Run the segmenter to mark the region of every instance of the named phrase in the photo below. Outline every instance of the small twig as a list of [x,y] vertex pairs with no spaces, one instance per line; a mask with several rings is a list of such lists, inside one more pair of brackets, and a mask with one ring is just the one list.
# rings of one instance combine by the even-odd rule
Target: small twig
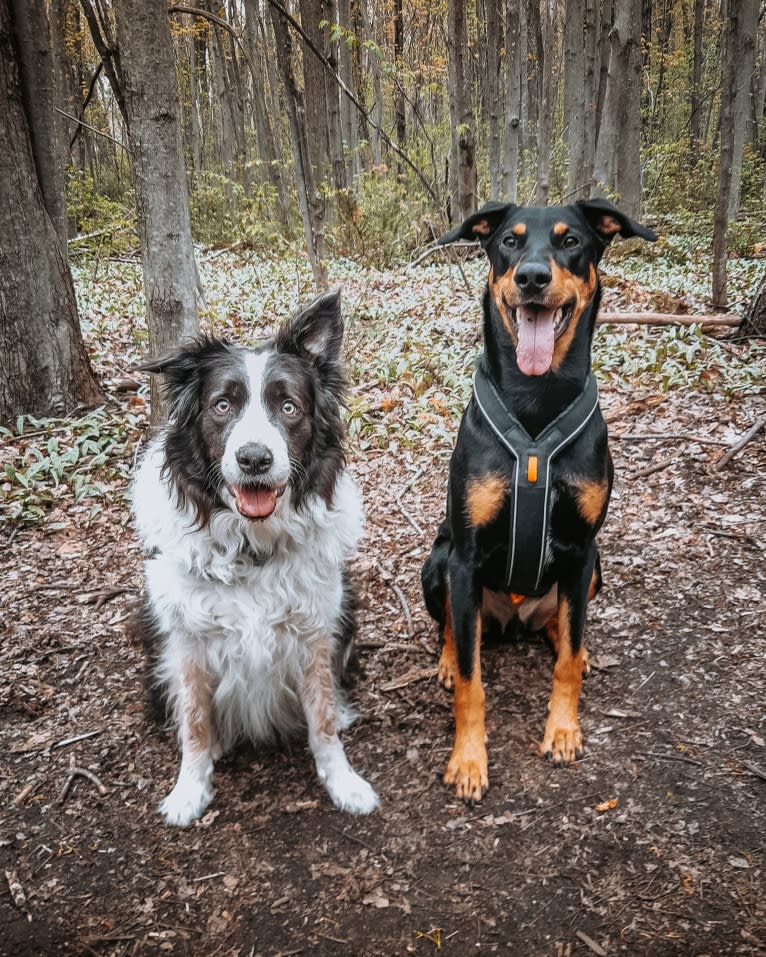
[[221,871],[217,872],[211,873],[191,879],[191,883],[197,882],[201,882],[217,878],[225,875],[226,871]]
[[65,116],[71,120],[77,123],[81,126],[97,134],[110,140],[128,152],[128,148],[124,143],[112,136],[94,127],[73,115],[57,107],[54,107],[55,111]]
[[34,778],[28,782],[16,796],[13,800],[13,804],[18,807],[22,805],[31,794],[35,791],[38,786],[38,781]]
[[648,440],[665,441],[681,441],[705,445],[713,445],[718,447],[727,444],[720,440],[678,433],[616,433],[610,432],[609,436],[609,440],[635,441],[644,441]]
[[695,766],[704,767],[704,763],[695,759],[689,758],[685,756],[677,754],[666,754],[649,751],[636,752],[636,753],[662,760],[680,762],[690,764]]
[[[417,265],[422,261],[437,252],[441,251],[446,253],[446,246],[437,244],[438,242],[431,246],[415,260],[410,262],[405,269],[405,272]],[[476,242],[467,242],[465,243],[456,243],[450,244],[452,248],[463,249],[468,249],[479,250],[479,244]]]
[[766,781],[766,772],[765,772],[755,765],[743,760],[741,763],[749,772],[762,780]]
[[377,562],[372,563],[385,583],[389,586],[396,596],[400,603],[406,620],[408,637],[412,637],[414,633],[412,618],[407,600],[403,592],[393,579],[393,576],[387,571]]
[[373,847],[362,839],[345,831],[335,827],[328,823],[325,826],[336,833],[353,842],[358,844],[376,855],[381,854],[380,850]]
[[27,899],[23,888],[19,881],[15,870],[5,870],[5,875],[13,902],[17,908],[27,913],[27,919],[31,922],[32,918],[27,906]]
[[717,460],[713,467],[715,471],[723,469],[766,425],[766,417],[759,418],[743,437],[742,437],[725,453]]
[[718,536],[743,542],[758,550],[762,550],[760,544],[752,537],[742,532],[734,532],[717,529],[707,525],[704,527],[707,534]]
[[380,687],[381,691],[386,692],[398,690],[416,682],[434,677],[435,673],[433,666],[425,668],[414,668],[397,678]]
[[596,942],[588,935],[582,931],[578,930],[575,933],[576,937],[582,941],[591,951],[600,957],[607,957],[607,952]]
[[67,779],[57,800],[57,804],[63,804],[67,796],[75,777],[83,777],[90,781],[97,787],[99,794],[103,796],[107,794],[107,789],[96,775],[87,769],[75,765],[74,760],[74,756],[72,756],[70,761],[69,772]]
[[102,729],[84,733],[76,736],[64,739],[51,745],[51,750],[61,748],[98,735],[102,733]]
[[670,457],[645,468],[637,471],[625,477],[630,481],[645,477],[665,469],[672,464],[678,456],[678,451]]
[[396,503],[398,509],[403,516],[408,522],[417,534],[422,537],[424,533],[422,529],[406,508],[402,505],[400,498],[397,498]]

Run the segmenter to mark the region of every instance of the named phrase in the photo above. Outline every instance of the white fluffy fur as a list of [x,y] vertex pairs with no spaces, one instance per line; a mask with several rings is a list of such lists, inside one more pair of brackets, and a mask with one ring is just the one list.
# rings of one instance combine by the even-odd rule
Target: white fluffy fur
[[[181,738],[182,762],[176,786],[160,807],[167,822],[184,825],[200,815],[212,798],[213,761],[241,738],[257,742],[307,726],[319,776],[337,806],[355,813],[368,813],[379,804],[374,791],[349,765],[336,734],[320,736],[312,726],[312,704],[301,691],[318,649],[335,634],[341,608],[343,566],[354,552],[362,532],[363,517],[359,492],[347,471],[340,475],[331,509],[316,496],[297,511],[291,505],[289,488],[268,520],[252,522],[230,509],[215,511],[206,527],[197,527],[191,507],[179,508],[172,485],[161,474],[164,434],[150,444],[132,486],[134,514],[142,544],[150,555],[145,565],[147,597],[163,635],[157,677],[166,688]],[[213,739],[205,752],[195,753],[184,739],[184,710],[188,705],[183,677],[191,666],[211,676]],[[335,732],[348,725],[353,718],[334,682]]]

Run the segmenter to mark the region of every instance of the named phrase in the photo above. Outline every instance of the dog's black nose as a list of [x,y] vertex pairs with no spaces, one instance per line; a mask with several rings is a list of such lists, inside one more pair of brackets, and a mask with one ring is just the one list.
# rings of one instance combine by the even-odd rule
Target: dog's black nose
[[268,471],[273,462],[273,454],[265,445],[258,443],[247,443],[239,448],[234,455],[238,464],[243,471],[254,475],[262,474]]
[[533,294],[541,292],[545,287],[549,285],[552,279],[552,275],[550,267],[544,263],[527,262],[518,267],[514,275],[514,280],[519,289],[528,294]]

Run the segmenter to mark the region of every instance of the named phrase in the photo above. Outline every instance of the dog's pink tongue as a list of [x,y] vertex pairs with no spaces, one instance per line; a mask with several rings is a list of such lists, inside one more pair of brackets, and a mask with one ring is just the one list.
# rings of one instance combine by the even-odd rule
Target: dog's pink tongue
[[527,375],[541,375],[547,372],[552,362],[555,341],[554,328],[556,311],[532,306],[521,306],[517,308],[518,330],[517,363],[521,372]]
[[248,486],[241,486],[232,488],[238,511],[244,516],[251,519],[264,518],[269,516],[274,510],[276,506],[277,496],[276,492],[267,488]]

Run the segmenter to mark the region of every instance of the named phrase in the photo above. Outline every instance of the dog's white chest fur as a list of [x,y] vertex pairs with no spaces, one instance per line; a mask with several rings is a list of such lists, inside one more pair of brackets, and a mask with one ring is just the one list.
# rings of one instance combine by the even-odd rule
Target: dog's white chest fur
[[347,471],[338,480],[332,508],[317,498],[296,513],[286,495],[266,523],[252,522],[227,509],[215,513],[206,527],[196,527],[191,509],[178,509],[173,490],[161,475],[162,437],[151,443],[134,482],[134,512],[142,543],[150,555],[145,566],[146,589],[161,631],[166,636],[157,675],[173,698],[178,677],[190,656],[216,680],[213,708],[222,751],[244,736],[257,741],[272,738],[275,729],[284,734],[304,723],[296,686],[312,654],[311,642],[335,631],[341,610],[343,566],[355,551],[362,531],[362,510],[359,492]]

